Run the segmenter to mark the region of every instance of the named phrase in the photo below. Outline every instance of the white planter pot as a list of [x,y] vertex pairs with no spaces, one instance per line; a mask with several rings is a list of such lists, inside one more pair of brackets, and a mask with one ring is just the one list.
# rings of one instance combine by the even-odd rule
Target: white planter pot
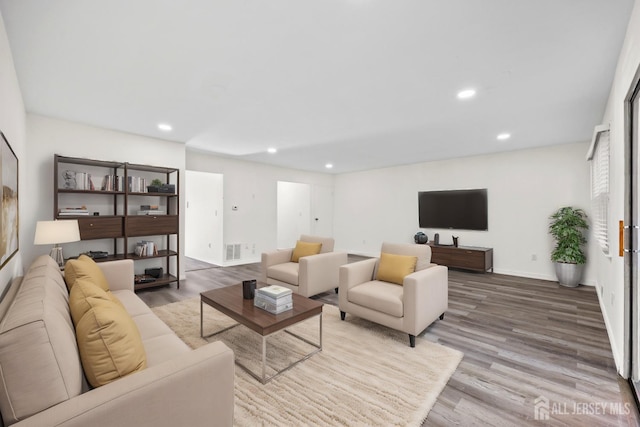
[[581,280],[584,268],[584,264],[576,264],[556,262],[555,265],[555,269],[558,280],[561,285],[568,287],[575,287],[579,285]]

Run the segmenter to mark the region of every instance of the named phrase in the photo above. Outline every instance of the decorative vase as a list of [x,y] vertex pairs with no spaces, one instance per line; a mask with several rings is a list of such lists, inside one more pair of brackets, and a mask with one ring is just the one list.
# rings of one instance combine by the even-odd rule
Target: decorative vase
[[555,262],[555,269],[558,280],[561,285],[568,287],[577,287],[580,282],[584,268],[584,264],[578,264]]
[[65,189],[75,189],[77,188],[76,177],[76,171],[67,170],[63,172],[64,186]]

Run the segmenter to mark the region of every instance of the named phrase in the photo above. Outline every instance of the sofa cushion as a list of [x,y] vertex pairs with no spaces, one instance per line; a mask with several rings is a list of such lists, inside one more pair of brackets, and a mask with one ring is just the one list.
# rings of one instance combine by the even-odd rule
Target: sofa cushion
[[162,321],[154,314],[151,310],[134,292],[126,290],[114,291],[114,293],[122,303],[127,311],[131,316],[137,327],[141,336],[146,355],[147,366],[151,367],[171,359],[183,353],[190,351],[190,348]]
[[91,309],[91,304],[86,300],[90,297],[114,302],[124,308],[118,298],[110,292],[105,291],[93,282],[87,279],[77,279],[70,292],[69,297],[69,304],[72,320],[76,326],[85,313]]
[[315,243],[311,242],[297,241],[296,245],[292,253],[291,261],[295,263],[299,262],[299,258],[307,256],[316,255],[320,253],[322,247],[322,243]]
[[146,368],[146,355],[138,329],[132,318],[122,307],[111,301],[93,297],[89,297],[85,300],[91,305],[91,309],[85,313],[76,326],[78,346],[85,374],[90,384],[95,387],[107,384],[117,379]]
[[348,294],[348,300],[353,303],[399,318],[404,316],[403,303],[403,287],[386,282],[378,281],[369,281],[350,288]]
[[82,255],[75,260],[69,259],[65,265],[65,279],[69,292],[77,279],[87,279],[92,281],[101,288],[106,291],[109,291],[109,285],[107,280],[99,266],[95,262],[95,261],[86,255]]
[[186,344],[172,332],[144,340],[143,341],[144,346],[147,356],[147,366],[150,367],[156,366],[191,351],[191,348]]
[[417,257],[385,253],[381,253],[376,278],[377,280],[389,282],[401,285],[403,284],[404,277],[414,272],[416,267]]
[[58,266],[49,255],[43,255],[33,263],[21,281],[17,281],[11,286],[19,286],[0,324],[0,409],[5,425],[11,424],[78,395],[82,394],[83,376],[73,326],[69,312],[67,291]]
[[143,342],[150,339],[163,335],[174,334],[174,332],[151,311],[147,313],[138,315],[132,317],[140,333],[141,338]]
[[288,263],[279,264],[268,267],[267,272],[267,277],[283,282],[297,286],[298,286],[299,264],[292,262],[286,262]]
[[135,319],[136,316],[143,314],[151,313],[152,312],[148,305],[136,295],[134,291],[128,290],[116,290],[111,292],[122,304],[129,315]]

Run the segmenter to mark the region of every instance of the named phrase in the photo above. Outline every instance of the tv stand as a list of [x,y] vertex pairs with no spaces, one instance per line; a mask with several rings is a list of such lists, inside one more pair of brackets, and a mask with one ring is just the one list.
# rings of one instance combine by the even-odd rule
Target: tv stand
[[436,264],[443,265],[448,267],[461,269],[484,273],[488,271],[493,272],[493,248],[455,246],[451,245],[436,245],[429,242],[432,252],[431,262]]

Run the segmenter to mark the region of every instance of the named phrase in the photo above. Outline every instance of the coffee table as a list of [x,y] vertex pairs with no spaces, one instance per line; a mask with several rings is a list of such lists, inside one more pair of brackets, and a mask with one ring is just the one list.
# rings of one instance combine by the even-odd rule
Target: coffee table
[[[322,311],[323,303],[293,293],[293,308],[289,310],[276,315],[254,306],[254,299],[243,299],[241,284],[231,286],[212,290],[201,293],[200,320],[201,337],[207,338],[221,333],[242,324],[262,337],[262,356],[261,375],[257,374],[236,359],[236,364],[256,379],[264,384],[294,366],[322,350]],[[270,335],[283,330],[296,338],[313,346],[314,350],[270,376],[266,376],[266,357],[267,339]],[[205,304],[219,311],[238,322],[231,326],[205,336],[203,329],[203,308]],[[317,344],[285,329],[287,327],[308,319],[315,316],[319,318],[319,338]],[[258,282],[258,287],[267,286]]]

